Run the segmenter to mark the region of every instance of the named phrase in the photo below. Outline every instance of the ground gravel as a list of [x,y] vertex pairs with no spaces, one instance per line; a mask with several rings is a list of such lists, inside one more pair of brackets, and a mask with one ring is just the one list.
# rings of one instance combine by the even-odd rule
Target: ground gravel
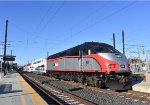
[[[110,94],[102,92],[98,92],[90,89],[88,88],[83,88],[79,86],[75,85],[72,85],[66,82],[58,80],[56,80],[46,79],[48,78],[44,79],[46,82],[47,83],[50,85],[52,85],[56,87],[60,88],[66,91],[81,97],[90,101],[96,104],[97,105],[150,105],[150,103],[144,103],[141,101],[135,101],[132,99],[125,99],[127,98],[117,96]],[[42,82],[43,78],[44,77],[34,77],[40,80],[40,78]]]

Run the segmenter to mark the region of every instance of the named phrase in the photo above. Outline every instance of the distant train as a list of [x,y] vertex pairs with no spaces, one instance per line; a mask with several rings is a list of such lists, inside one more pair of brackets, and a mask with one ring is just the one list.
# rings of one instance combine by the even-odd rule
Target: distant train
[[47,60],[44,58],[40,58],[42,59],[36,60],[32,63],[34,70],[33,72],[36,73],[41,74],[46,73],[47,65]]
[[39,74],[42,74],[46,73],[47,65],[47,60],[44,58],[42,58],[34,61],[30,64],[24,65],[24,71],[31,72]]
[[86,42],[82,44],[69,49],[52,55],[47,58],[47,66],[46,75],[57,78],[57,79],[70,80],[82,83],[87,85],[99,87],[109,87],[110,89],[121,90],[131,89],[130,83],[131,81],[130,75],[131,73],[129,64],[127,58],[122,54],[111,46],[107,44],[103,43],[93,42]]

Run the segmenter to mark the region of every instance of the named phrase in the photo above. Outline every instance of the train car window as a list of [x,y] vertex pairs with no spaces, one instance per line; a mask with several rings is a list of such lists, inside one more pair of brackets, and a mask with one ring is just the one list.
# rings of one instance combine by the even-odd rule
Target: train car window
[[41,67],[46,67],[43,65],[41,65]]
[[83,55],[88,55],[88,50],[86,49],[83,50]]

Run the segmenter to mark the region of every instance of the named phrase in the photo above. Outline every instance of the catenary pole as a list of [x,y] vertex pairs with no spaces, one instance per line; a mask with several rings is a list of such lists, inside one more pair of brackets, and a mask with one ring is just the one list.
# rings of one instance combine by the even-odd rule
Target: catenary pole
[[113,45],[115,49],[115,33],[113,33]]
[[122,39],[123,51],[124,56],[125,55],[125,51],[124,40],[124,31],[122,31]]

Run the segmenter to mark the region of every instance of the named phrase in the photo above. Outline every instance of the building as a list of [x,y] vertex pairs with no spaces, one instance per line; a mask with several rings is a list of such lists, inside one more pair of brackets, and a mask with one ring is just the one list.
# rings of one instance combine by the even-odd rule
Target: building
[[130,58],[128,59],[130,64],[131,70],[133,72],[139,72],[144,71],[142,72],[150,70],[150,60],[144,60],[137,58]]

